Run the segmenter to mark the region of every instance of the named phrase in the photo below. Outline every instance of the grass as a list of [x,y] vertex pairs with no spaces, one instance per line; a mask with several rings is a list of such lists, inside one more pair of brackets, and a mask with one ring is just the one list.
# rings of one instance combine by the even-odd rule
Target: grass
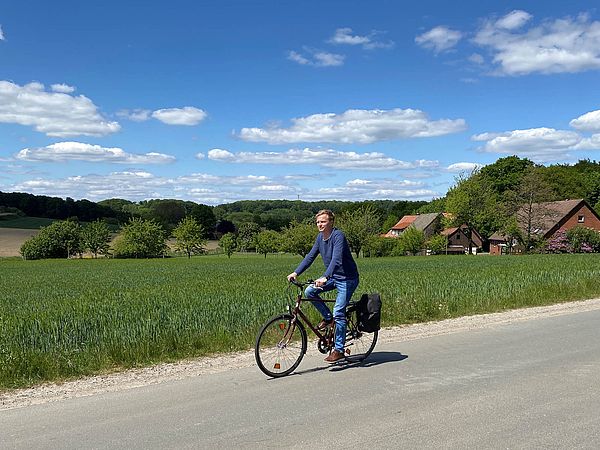
[[[28,386],[43,382],[191,357],[251,348],[261,323],[286,307],[285,276],[295,268],[300,258],[287,255],[272,256],[240,255],[229,258],[222,256],[149,260],[61,260],[27,261],[0,258],[0,389]],[[379,291],[384,302],[383,325],[395,325],[596,297],[600,296],[600,255],[533,255],[520,257],[434,257],[359,259],[361,282],[357,292]],[[322,264],[318,261],[305,277],[316,277],[321,274]]]
[[33,217],[16,217],[14,218],[0,220],[0,228],[10,228],[33,229],[39,229],[49,225],[55,220],[53,219]]

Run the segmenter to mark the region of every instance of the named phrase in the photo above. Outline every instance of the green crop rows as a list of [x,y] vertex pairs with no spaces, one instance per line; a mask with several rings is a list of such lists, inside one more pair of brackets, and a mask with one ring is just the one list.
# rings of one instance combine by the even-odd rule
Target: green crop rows
[[[251,348],[260,325],[267,317],[284,310],[287,304],[285,276],[296,267],[299,256],[235,256],[230,259],[220,256],[147,260],[64,260],[26,261],[0,258],[0,389],[32,385],[42,382],[190,357]],[[519,257],[491,257],[479,256],[358,259],[361,281],[358,292],[379,291],[384,301],[383,324],[387,326],[600,296],[600,255],[534,255]],[[318,277],[321,273],[321,264],[318,260],[306,277]]]

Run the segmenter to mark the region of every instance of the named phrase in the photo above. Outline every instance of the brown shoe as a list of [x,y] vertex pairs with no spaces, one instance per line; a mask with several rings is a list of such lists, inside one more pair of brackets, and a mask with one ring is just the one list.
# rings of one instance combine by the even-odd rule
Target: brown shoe
[[324,360],[324,361],[329,363],[333,363],[345,358],[344,353],[334,349]]
[[321,320],[317,327],[317,329],[321,331],[326,329],[327,327],[332,325],[334,322],[333,318],[327,321],[325,320]]

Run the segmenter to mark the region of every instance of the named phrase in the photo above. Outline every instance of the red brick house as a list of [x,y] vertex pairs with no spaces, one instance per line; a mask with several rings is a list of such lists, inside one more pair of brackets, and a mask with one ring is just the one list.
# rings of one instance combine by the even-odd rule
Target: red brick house
[[[574,200],[568,200],[538,203],[533,205],[533,211],[538,219],[531,226],[531,233],[539,239],[547,240],[552,238],[558,230],[567,231],[577,226],[581,226],[600,231],[600,216],[584,199],[576,199]],[[506,237],[499,233],[495,233],[489,238],[490,246],[490,254],[504,254],[507,247]],[[519,222],[519,227],[525,234],[528,226],[521,220]],[[524,250],[517,245],[516,252],[519,253]],[[517,216],[523,218],[523,214]]]

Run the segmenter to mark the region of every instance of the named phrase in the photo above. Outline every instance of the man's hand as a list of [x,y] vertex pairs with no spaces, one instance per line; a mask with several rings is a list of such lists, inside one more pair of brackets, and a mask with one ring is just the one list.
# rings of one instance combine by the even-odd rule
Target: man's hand
[[317,287],[321,287],[327,283],[327,278],[325,277],[320,277],[319,279],[315,280],[314,285]]
[[287,280],[290,281],[288,282],[295,281],[298,275],[295,271],[287,276]]

